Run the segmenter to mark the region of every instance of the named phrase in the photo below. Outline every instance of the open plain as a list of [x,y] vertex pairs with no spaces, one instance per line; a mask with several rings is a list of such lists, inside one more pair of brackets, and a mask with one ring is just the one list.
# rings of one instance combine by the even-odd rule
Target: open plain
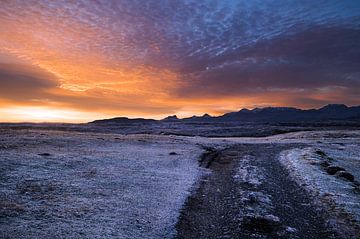
[[0,132],[0,238],[188,238],[356,238],[359,232],[360,212],[360,191],[359,187],[360,171],[360,131],[319,131],[299,132],[263,137],[235,137],[215,138],[142,134],[126,135],[107,133],[81,132],[35,129],[16,129],[2,128]]

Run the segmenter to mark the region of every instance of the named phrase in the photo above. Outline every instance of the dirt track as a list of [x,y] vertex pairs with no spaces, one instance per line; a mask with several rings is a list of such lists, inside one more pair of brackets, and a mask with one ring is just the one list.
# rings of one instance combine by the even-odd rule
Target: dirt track
[[198,189],[187,201],[177,225],[177,238],[341,238],[328,225],[324,211],[313,204],[311,199],[301,187],[291,180],[288,174],[276,158],[279,151],[296,146],[292,145],[283,146],[267,144],[257,145],[246,145],[242,144],[217,152],[213,151],[204,156],[202,166],[208,167],[212,172],[204,177]]

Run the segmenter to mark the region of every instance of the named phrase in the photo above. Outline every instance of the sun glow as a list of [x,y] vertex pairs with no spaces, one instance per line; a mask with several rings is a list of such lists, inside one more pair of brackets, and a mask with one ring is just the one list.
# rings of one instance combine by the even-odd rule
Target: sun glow
[[7,121],[16,122],[30,121],[33,122],[85,122],[88,120],[94,119],[100,116],[91,113],[85,112],[80,112],[72,110],[66,109],[54,109],[47,107],[34,107],[21,106],[15,107],[10,108],[0,109],[0,115],[4,115]]

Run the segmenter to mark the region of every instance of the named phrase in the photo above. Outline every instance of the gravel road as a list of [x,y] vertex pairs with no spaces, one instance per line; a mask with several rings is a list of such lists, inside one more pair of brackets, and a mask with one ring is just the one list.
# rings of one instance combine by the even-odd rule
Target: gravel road
[[273,144],[241,144],[219,151],[209,151],[204,156],[201,163],[203,167],[208,167],[211,172],[203,177],[199,187],[188,200],[181,213],[180,219],[177,225],[177,238],[308,238],[341,238],[346,236],[337,234],[331,227],[325,211],[314,204],[311,198],[302,187],[296,184],[289,176],[287,171],[282,167],[277,158],[278,154],[283,150],[300,146],[292,144],[283,145]]

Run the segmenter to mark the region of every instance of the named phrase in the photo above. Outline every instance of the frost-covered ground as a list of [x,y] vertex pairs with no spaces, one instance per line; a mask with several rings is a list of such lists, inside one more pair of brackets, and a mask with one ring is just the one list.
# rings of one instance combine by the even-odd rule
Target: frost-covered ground
[[[0,129],[0,238],[170,238],[174,236],[179,213],[191,191],[193,191],[204,171],[209,171],[200,167],[198,160],[206,146],[219,150],[241,144],[270,144],[276,146],[287,144],[294,148],[281,152],[279,159],[299,184],[303,186],[322,203],[328,207],[334,218],[343,220],[344,224],[360,225],[360,195],[358,182],[360,178],[360,131],[323,131],[299,132],[259,138],[216,138],[155,135],[125,135],[106,133],[51,131],[37,129],[27,130]],[[256,174],[258,178],[250,178],[254,184],[263,182],[262,173],[245,166],[239,168],[234,180],[243,181]],[[338,168],[354,176],[354,180],[345,179],[343,173],[328,174],[329,166]],[[245,160],[257,160],[257,157],[250,157]]]
[[0,131],[0,238],[162,238],[172,238],[178,213],[185,200],[191,187],[200,175],[197,159],[202,150],[194,145],[172,137],[151,136],[141,135],[124,137],[119,135],[46,131]]
[[336,143],[318,143],[310,147],[298,148],[285,151],[281,153],[280,160],[291,173],[293,177],[298,183],[306,188],[318,201],[318,203],[325,205],[333,216],[337,227],[351,226],[360,231],[360,139],[347,143],[340,142]]

